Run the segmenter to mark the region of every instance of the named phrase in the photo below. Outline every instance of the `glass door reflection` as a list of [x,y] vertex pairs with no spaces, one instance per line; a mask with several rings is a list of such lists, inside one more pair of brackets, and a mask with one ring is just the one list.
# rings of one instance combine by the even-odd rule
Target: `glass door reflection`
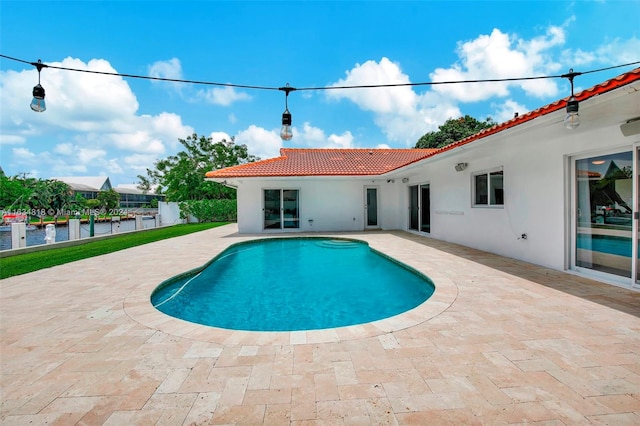
[[575,234],[575,262],[577,266],[615,275],[631,278],[632,268],[632,239],[633,212],[631,207],[633,203],[633,182],[632,151],[624,152],[576,160],[575,169],[576,207]]

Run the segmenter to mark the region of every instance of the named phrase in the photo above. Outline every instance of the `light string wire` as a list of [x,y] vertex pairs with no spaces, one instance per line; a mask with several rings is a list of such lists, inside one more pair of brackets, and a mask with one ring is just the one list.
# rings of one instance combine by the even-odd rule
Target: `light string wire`
[[636,65],[640,64],[639,61],[586,71],[580,72],[573,72],[573,70],[566,74],[541,76],[487,79],[460,80],[431,82],[358,85],[329,86],[307,87],[296,88],[288,85],[285,87],[278,87],[224,83],[204,81],[167,78],[112,72],[86,70],[50,65],[39,62],[32,62],[9,56],[0,53],[0,58],[2,58],[31,65],[36,67],[40,70],[42,68],[49,68],[70,71],[130,78],[169,82],[227,87],[262,90],[271,90],[286,91],[287,95],[291,91],[333,90],[340,89],[354,89],[395,87],[418,86],[424,86],[454,84],[486,83],[495,82],[525,81],[529,80],[563,78],[571,79],[576,76],[600,72],[608,70]]

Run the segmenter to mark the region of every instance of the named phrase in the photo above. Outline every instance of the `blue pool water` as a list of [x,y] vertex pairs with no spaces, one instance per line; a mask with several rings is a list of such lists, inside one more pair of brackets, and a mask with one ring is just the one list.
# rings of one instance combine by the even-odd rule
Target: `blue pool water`
[[199,271],[193,271],[163,283],[152,293],[151,302],[156,308],[168,315],[196,323],[230,329],[256,331],[289,331],[331,328],[365,323],[397,315],[421,304],[433,294],[435,287],[428,278],[371,250],[366,243],[348,240],[312,238],[288,238],[263,240],[232,246]]
[[577,244],[578,248],[623,256],[628,257],[632,257],[632,244],[630,238],[605,235],[600,235],[578,234],[577,237]]

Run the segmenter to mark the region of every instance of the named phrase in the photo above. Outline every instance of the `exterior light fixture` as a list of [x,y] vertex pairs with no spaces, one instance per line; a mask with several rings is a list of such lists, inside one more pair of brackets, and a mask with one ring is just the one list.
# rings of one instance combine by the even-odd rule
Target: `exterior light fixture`
[[280,133],[280,136],[283,141],[288,141],[292,139],[293,135],[291,126],[292,122],[292,118],[291,114],[288,109],[288,98],[289,92],[296,90],[295,88],[289,86],[288,82],[287,85],[278,89],[285,92],[285,110],[282,116],[282,125]]
[[460,172],[466,169],[468,165],[468,163],[457,163],[454,167],[456,171],[456,172]]
[[574,97],[574,88],[573,81],[574,77],[582,73],[577,73],[570,69],[568,74],[561,76],[568,79],[571,85],[571,96],[567,102],[566,109],[567,114],[564,120],[564,124],[565,128],[569,129],[573,129],[577,128],[580,124],[579,109],[579,104],[578,100]]
[[40,73],[42,68],[47,67],[39,59],[37,63],[31,63],[38,69],[38,83],[33,89],[33,99],[30,105],[31,109],[36,112],[43,112],[46,110],[45,99],[45,92],[44,88],[40,84]]
[[640,117],[636,117],[631,119],[620,125],[621,133],[626,137],[635,135],[640,133]]

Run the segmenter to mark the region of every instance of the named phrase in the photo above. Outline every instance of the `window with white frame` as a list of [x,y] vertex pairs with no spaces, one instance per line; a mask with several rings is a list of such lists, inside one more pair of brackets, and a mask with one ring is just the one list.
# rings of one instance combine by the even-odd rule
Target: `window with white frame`
[[473,203],[474,207],[493,206],[504,206],[503,175],[503,171],[502,169],[473,174]]

